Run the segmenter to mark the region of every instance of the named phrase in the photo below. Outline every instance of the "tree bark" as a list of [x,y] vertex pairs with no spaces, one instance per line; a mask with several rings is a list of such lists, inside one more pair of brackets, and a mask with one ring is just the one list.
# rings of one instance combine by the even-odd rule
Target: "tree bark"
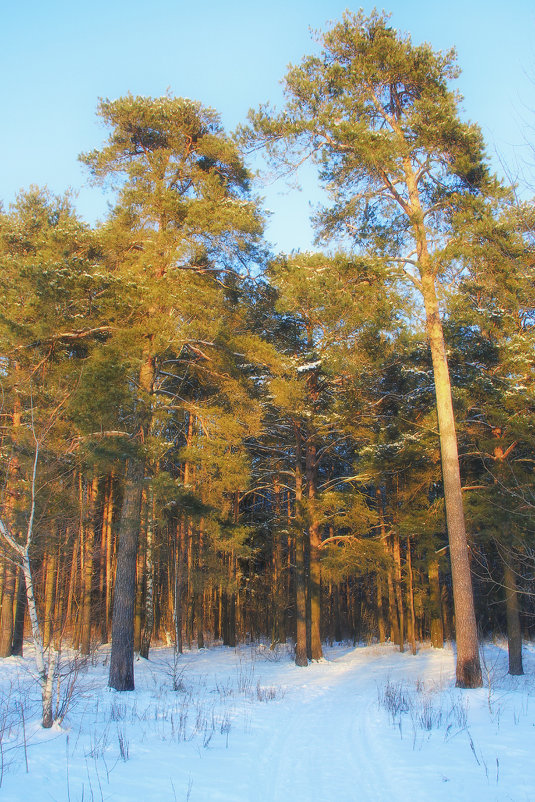
[[410,617],[410,639],[412,654],[416,656],[416,621],[414,599],[414,590],[412,564],[411,543],[410,538],[407,538],[407,566],[408,594]]
[[[14,620],[13,609],[16,579],[16,567],[8,560],[4,558],[2,597],[0,620],[0,657],[7,657],[13,655],[13,640]],[[19,396],[15,393],[14,405],[12,419],[13,452],[7,466],[7,496],[5,505],[8,525],[13,526],[15,501],[17,494],[16,486],[19,469],[19,461],[14,448],[22,418]],[[20,369],[19,364],[15,362],[15,375]]]
[[112,645],[108,686],[119,691],[134,690],[134,613],[136,582],[136,560],[139,534],[144,466],[143,462],[132,457],[128,463],[118,539],[118,548],[112,623]]
[[508,562],[504,562],[504,580],[506,607],[508,647],[509,668],[508,673],[512,675],[523,675],[522,648],[522,638],[520,622],[518,594],[516,578],[514,569]]
[[376,576],[377,611],[377,618],[379,638],[379,643],[384,643],[386,640],[386,633],[384,616],[383,597],[383,580],[379,573]]
[[409,217],[414,234],[420,277],[420,288],[424,302],[428,340],[432,359],[441,456],[445,506],[449,542],[456,626],[457,661],[456,666],[456,683],[458,687],[473,688],[482,686],[482,679],[467,538],[466,534],[457,443],[450,377],[442,323],[436,290],[435,268],[429,254],[425,219],[420,199],[417,179],[408,155],[403,158],[405,177],[409,199]]
[[429,564],[428,571],[430,594],[430,624],[431,644],[433,648],[443,648],[444,642],[444,631],[441,610],[441,595],[439,575],[439,566],[437,558],[433,558]]
[[310,609],[310,639],[311,659],[316,660],[323,658],[320,626],[321,622],[321,567],[320,563],[321,535],[320,527],[315,513],[316,481],[316,448],[314,443],[309,441],[307,445],[306,458],[306,468],[310,523],[309,528],[310,554],[309,559],[309,587]]
[[98,490],[98,478],[94,477],[91,483],[86,486],[85,493],[81,493],[83,502],[82,516],[83,520],[84,542],[84,552],[83,571],[81,639],[80,650],[82,655],[90,654],[91,636],[92,588],[94,559],[96,501]]
[[47,649],[53,636],[54,626],[54,601],[56,577],[57,557],[54,544],[52,546],[52,551],[47,553],[45,557],[45,599],[43,619],[43,648]]
[[140,653],[141,657],[148,659],[151,640],[154,627],[154,577],[153,554],[154,501],[152,487],[149,487],[147,494],[148,498],[147,503],[146,553],[145,571],[146,579],[145,608],[145,616],[144,627],[141,640]]
[[1,608],[0,625],[0,658],[8,657],[12,655],[13,633],[14,625],[13,608],[14,604],[16,578],[14,565],[8,560],[4,560],[4,579]]
[[113,473],[106,478],[104,503],[102,517],[102,524],[100,564],[101,575],[100,590],[102,608],[101,613],[101,637],[102,643],[108,643],[111,619],[113,582],[112,573],[113,541]]
[[183,654],[183,606],[184,580],[184,570],[186,541],[186,522],[183,514],[175,530],[175,538],[174,542],[175,548],[174,594],[173,617],[175,632],[175,648],[178,654]]
[[[138,542],[138,550],[136,562],[136,586],[134,610],[134,652],[139,653],[141,648],[142,621],[143,619],[143,596],[144,574],[144,561],[143,546]],[[140,540],[143,541],[144,537],[144,533],[140,533]]]
[[275,528],[273,533],[272,558],[273,615],[271,633],[271,643],[270,648],[273,650],[278,643],[282,643],[286,641],[286,635],[284,621],[285,589],[283,579],[282,544],[282,535],[280,531],[281,517],[281,491],[279,479],[276,477],[273,483],[275,506]]
[[456,671],[456,683],[458,687],[469,688],[481,687],[482,682],[471,574],[468,555],[468,546],[465,528],[457,443],[449,373],[445,345],[433,277],[426,273],[422,277],[422,287],[426,312],[428,334],[433,364],[442,464],[442,471],[450,553],[456,627],[457,660]]
[[305,534],[303,526],[301,504],[302,506],[302,478],[301,455],[301,432],[296,426],[296,454],[295,477],[295,501],[296,505],[295,516],[295,576],[296,598],[296,639],[295,662],[297,666],[303,667],[308,665],[307,650],[306,605],[305,547]]
[[18,656],[23,656],[24,626],[26,607],[26,592],[23,571],[19,568],[18,576],[16,598],[15,615],[14,620],[13,637],[12,654]]
[[397,617],[399,629],[399,644],[400,652],[404,652],[405,636],[405,627],[404,610],[402,588],[402,576],[401,561],[400,540],[399,535],[396,531],[393,536],[392,541],[392,550],[395,568],[394,573],[394,584],[396,607]]

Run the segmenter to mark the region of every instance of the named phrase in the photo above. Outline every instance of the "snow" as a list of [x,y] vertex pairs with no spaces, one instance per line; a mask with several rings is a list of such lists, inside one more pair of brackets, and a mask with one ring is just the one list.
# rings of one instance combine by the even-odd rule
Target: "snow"
[[485,688],[468,691],[454,688],[455,656],[451,646],[439,651],[423,645],[416,656],[400,653],[392,645],[336,645],[325,648],[326,658],[305,668],[295,667],[288,646],[271,653],[268,647],[250,645],[234,649],[218,646],[181,655],[174,669],[172,648],[154,648],[149,661],[136,660],[136,691],[123,694],[107,689],[108,648],[97,649],[76,680],[70,707],[62,725],[45,731],[39,725],[39,702],[30,646],[25,657],[0,660],[0,798],[5,802],[54,800],[58,802],[164,800],[198,802],[378,802],[396,800],[446,802],[469,800],[526,802],[535,798],[535,762],[532,758],[535,717],[535,647],[524,646],[525,677],[508,676],[506,645],[499,642],[483,647]]
[[301,365],[297,367],[297,372],[300,373],[311,371],[316,369],[321,366],[322,362],[320,359],[319,361],[311,362]]

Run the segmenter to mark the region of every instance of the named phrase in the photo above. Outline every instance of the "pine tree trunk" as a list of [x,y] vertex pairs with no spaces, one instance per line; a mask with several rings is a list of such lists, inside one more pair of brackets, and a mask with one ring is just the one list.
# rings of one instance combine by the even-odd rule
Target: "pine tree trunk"
[[321,626],[321,567],[320,562],[321,540],[321,532],[315,511],[316,484],[317,480],[316,473],[316,449],[315,444],[309,441],[307,445],[306,458],[306,469],[309,506],[309,513],[311,520],[309,531],[310,552],[309,557],[309,587],[310,609],[310,647],[311,659],[318,660],[323,657],[320,626]]
[[284,589],[282,563],[282,536],[280,531],[281,515],[281,491],[279,479],[276,477],[273,484],[275,505],[275,529],[273,533],[272,554],[272,576],[273,598],[273,613],[270,648],[273,650],[278,643],[282,643],[286,641],[286,635],[284,627]]
[[449,371],[441,321],[434,280],[429,270],[422,274],[422,290],[426,312],[427,328],[433,365],[442,465],[442,471],[450,553],[456,626],[457,661],[456,670],[456,685],[463,688],[474,688],[482,686],[482,681],[472,583],[465,526],[458,453]]
[[146,659],[148,659],[151,640],[154,627],[154,577],[153,554],[154,501],[152,486],[148,490],[147,515],[146,544],[146,555],[145,572],[146,576],[145,621],[141,642],[140,651],[140,656]]
[[186,533],[186,548],[185,552],[186,558],[186,585],[185,620],[185,636],[188,649],[191,649],[192,641],[195,610],[195,598],[193,590],[193,524],[189,521]]
[[184,573],[185,551],[186,547],[185,538],[186,524],[184,516],[182,516],[178,525],[178,530],[175,534],[175,570],[174,593],[174,615],[175,637],[175,648],[179,654],[183,654],[183,603],[184,581]]
[[26,607],[26,593],[23,570],[19,568],[18,575],[16,597],[15,615],[14,619],[13,636],[12,654],[18,656],[23,656],[24,626]]
[[136,586],[134,612],[134,652],[139,654],[141,646],[142,619],[143,615],[143,595],[144,573],[144,556],[138,542],[138,551],[136,563]]
[[416,622],[414,600],[414,591],[412,566],[411,543],[410,538],[407,538],[407,569],[408,589],[408,593],[410,617],[410,638],[412,654],[416,656]]
[[379,643],[384,643],[386,640],[386,632],[384,616],[383,599],[383,581],[381,576],[377,573],[376,580],[377,604],[377,615],[379,638]]
[[[13,610],[16,580],[16,567],[8,560],[4,559],[3,566],[3,575],[2,600],[0,618],[0,657],[7,657],[13,654],[14,617]],[[2,489],[2,499],[5,503],[5,510],[10,527],[13,523],[16,493],[15,491],[20,464],[14,449],[12,458],[8,460],[7,471],[7,486]],[[16,392],[12,417],[12,429],[13,443],[16,442],[18,436],[17,432],[21,425],[22,417],[19,397]],[[19,363],[14,363],[15,375],[20,369]]]
[[[222,606],[222,625],[223,645],[234,647],[236,646],[236,599],[235,592],[223,591]],[[226,560],[227,568],[227,587],[232,587],[234,577],[233,566],[233,556],[231,553]]]
[[441,612],[441,595],[439,575],[439,565],[437,559],[433,559],[429,564],[428,571],[430,594],[430,614],[431,644],[433,648],[443,648],[444,640],[443,622]]
[[204,591],[200,586],[202,583],[201,579],[202,573],[202,566],[203,534],[204,523],[202,519],[199,524],[197,564],[197,581],[198,587],[196,591],[196,617],[197,649],[204,648]]
[[134,614],[136,579],[136,563],[141,511],[142,485],[144,474],[144,464],[139,460],[131,458],[128,463],[118,539],[118,548],[112,623],[112,643],[109,678],[109,686],[119,691],[134,690]]
[[[2,603],[1,602],[3,591],[4,578],[5,570],[6,559],[5,557],[0,560],[0,604]],[[1,442],[0,440],[0,444],[1,446]]]
[[442,616],[444,636],[444,640],[449,641],[453,641],[454,637],[454,626],[452,605],[449,590],[446,584],[442,584],[440,591],[440,596]]
[[13,613],[16,579],[15,568],[10,561],[4,560],[4,576],[0,622],[0,658],[8,657],[12,655],[14,620]]
[[450,552],[456,628],[457,659],[456,670],[456,683],[458,687],[473,688],[482,686],[482,679],[467,538],[466,534],[457,443],[450,377],[442,323],[436,290],[434,267],[428,249],[426,225],[419,195],[417,178],[407,154],[403,161],[410,208],[410,219],[415,239],[420,277],[420,286],[425,308],[427,332],[432,359],[443,477],[444,495]]
[[79,549],[80,544],[78,535],[75,534],[74,538],[69,576],[67,602],[65,615],[67,624],[72,629],[72,634],[73,648],[77,648],[74,645],[74,628],[72,624],[74,616],[73,609],[75,605],[76,588],[78,573]]
[[68,529],[62,534],[58,532],[58,542],[57,565],[55,584],[55,608],[54,615],[55,619],[54,632],[54,647],[56,651],[61,651],[61,647],[64,635],[65,624],[64,617],[64,611],[66,595],[66,586],[64,564],[66,558],[61,556],[67,554],[67,546],[69,539]]
[[112,604],[113,575],[112,568],[113,533],[112,527],[113,515],[113,473],[107,477],[102,519],[101,554],[101,581],[100,585],[102,609],[101,618],[101,639],[103,644],[108,642],[110,629]]
[[[343,640],[347,622],[343,613],[342,606],[340,588],[340,582],[329,582],[329,589],[328,593],[330,613],[330,646],[333,642],[340,642]],[[334,528],[331,524],[329,527],[329,537],[334,537],[335,532]]]
[[394,584],[397,618],[399,625],[399,644],[400,652],[404,652],[405,633],[404,610],[402,588],[402,573],[401,564],[400,541],[399,534],[396,532],[393,536],[393,541],[392,545],[395,569],[394,574],[395,580]]
[[297,666],[303,667],[308,665],[307,650],[306,603],[305,545],[305,534],[303,526],[301,509],[302,501],[301,437],[300,431],[296,426],[296,455],[295,478],[295,499],[296,503],[295,518],[295,576],[296,598],[296,641],[295,662]]
[[[399,622],[398,613],[396,602],[392,568],[388,567],[386,576],[388,595],[388,607],[390,638],[390,642],[401,645]],[[386,535],[385,516],[385,504],[383,491],[379,487],[376,491],[378,514],[379,514],[380,536],[384,552],[387,559],[391,565],[393,564],[392,551],[390,544],[390,537]]]
[[504,578],[506,609],[508,647],[509,669],[508,673],[512,675],[523,675],[522,648],[522,638],[520,622],[518,592],[517,587],[516,576],[513,568],[508,562],[504,562]]
[[144,605],[145,566],[147,515],[148,515],[147,504],[146,489],[143,489],[142,496],[140,522],[140,531],[138,539],[138,550],[136,564],[136,588],[134,614],[134,652],[139,654],[141,647]]
[[94,557],[96,500],[98,491],[98,478],[95,477],[85,490],[82,509],[84,541],[84,552],[82,584],[82,606],[81,639],[80,650],[82,655],[90,654],[91,636],[91,610]]
[[50,644],[52,638],[54,626],[54,595],[56,576],[56,568],[57,560],[55,550],[51,553],[47,553],[45,557],[45,599],[43,619],[43,648],[47,649]]
[[387,574],[388,600],[390,631],[390,641],[399,646],[400,644],[400,636],[398,615],[395,597],[394,585],[392,571],[389,567]]

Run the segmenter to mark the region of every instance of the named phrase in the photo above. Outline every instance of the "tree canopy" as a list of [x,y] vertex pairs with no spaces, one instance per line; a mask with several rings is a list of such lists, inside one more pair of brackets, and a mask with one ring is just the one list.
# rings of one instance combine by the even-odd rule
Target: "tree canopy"
[[[66,635],[86,654],[93,638],[112,639],[110,685],[120,691],[134,688],[134,652],[147,656],[152,639],[169,639],[179,653],[195,639],[200,648],[210,637],[232,646],[240,639],[268,636],[272,647],[293,637],[299,666],[322,656],[322,638],[375,638],[403,647],[430,637],[435,648],[456,636],[458,685],[475,688],[481,683],[476,622],[488,630],[508,629],[514,674],[521,670],[521,622],[527,631],[534,604],[528,590],[534,554],[533,204],[523,204],[491,174],[478,125],[467,122],[452,84],[458,73],[454,50],[441,54],[392,28],[387,14],[347,13],[319,37],[321,51],[287,70],[283,109],[261,106],[235,136],[226,133],[215,110],[181,97],[101,99],[97,111],[108,133],[101,147],[80,156],[94,181],[112,194],[108,218],[93,228],[78,219],[71,200],[33,187],[0,216],[0,343],[2,491],[0,498],[1,584],[0,654],[19,648],[25,585],[43,660],[53,655]],[[330,202],[314,216],[319,251],[273,255],[261,237],[265,216],[245,159],[254,146],[282,176],[313,160]],[[33,537],[26,549],[24,539],[30,517]]]

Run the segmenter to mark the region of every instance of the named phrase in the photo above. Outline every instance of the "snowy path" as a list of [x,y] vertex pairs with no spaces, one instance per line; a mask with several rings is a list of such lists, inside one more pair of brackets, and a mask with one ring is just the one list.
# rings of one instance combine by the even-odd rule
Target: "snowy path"
[[330,663],[326,662],[313,666],[314,676],[285,700],[286,708],[262,751],[260,762],[250,795],[251,800],[265,800],[271,802],[286,802],[292,799],[336,800],[340,802],[353,802],[357,798],[365,802],[379,799],[381,794],[388,795],[388,784],[381,769],[385,757],[380,743],[369,737],[373,729],[367,724],[376,714],[377,689],[373,680],[373,661],[366,666],[367,681],[358,681],[358,660],[342,656]]
[[[525,646],[526,677],[507,677],[505,650],[498,645],[486,646],[487,687],[472,692],[453,689],[454,655],[450,649],[421,648],[417,656],[401,654],[391,646],[338,646],[326,650],[327,660],[297,669],[288,653],[275,660],[269,650],[251,646],[235,650],[218,647],[180,657],[184,686],[180,692],[171,692],[172,653],[167,649],[154,650],[150,661],[136,661],[136,692],[122,695],[107,690],[107,654],[103,651],[85,676],[86,688],[61,730],[42,731],[29,672],[30,658],[0,661],[0,713],[14,707],[13,726],[3,730],[0,751],[5,763],[0,782],[0,802],[109,802],[430,802],[535,802],[535,761],[531,760],[535,720],[535,649]],[[393,716],[378,700],[387,687],[402,690],[408,701],[403,710]],[[21,702],[26,705],[28,772],[16,722]]]

